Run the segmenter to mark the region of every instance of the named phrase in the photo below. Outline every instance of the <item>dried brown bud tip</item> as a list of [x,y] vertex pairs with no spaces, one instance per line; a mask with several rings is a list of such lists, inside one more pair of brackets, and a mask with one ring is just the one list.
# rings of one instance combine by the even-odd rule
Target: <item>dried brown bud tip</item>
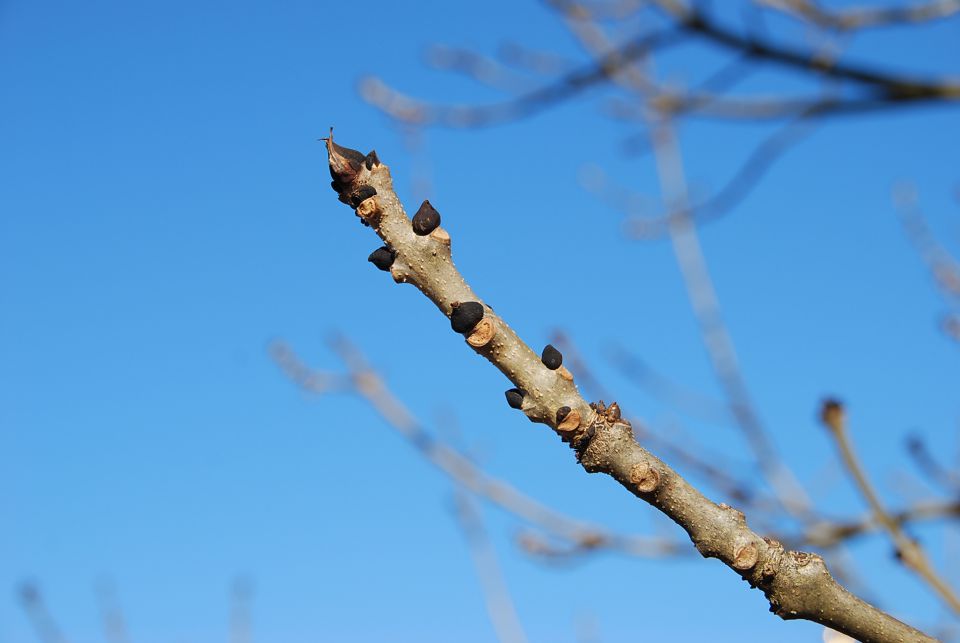
[[453,309],[450,318],[451,322],[451,326],[454,331],[462,334],[470,332],[484,316],[483,306],[478,302],[458,302],[453,304]]
[[505,395],[508,405],[512,408],[517,409],[521,409],[524,396],[524,393],[520,389],[514,388],[506,391]]
[[414,216],[412,222],[413,231],[419,236],[425,236],[434,231],[440,224],[440,215],[427,199],[421,205],[417,212]]
[[364,164],[367,169],[371,170],[375,167],[380,165],[381,163],[375,150],[371,150],[364,159]]
[[328,155],[329,170],[333,179],[334,189],[340,192],[349,187],[357,177],[365,161],[366,157],[358,151],[340,146],[333,141],[333,134],[331,129],[330,136],[325,139]]
[[557,424],[561,424],[566,417],[570,414],[571,410],[570,406],[564,406],[557,409],[556,415],[556,420]]
[[392,265],[396,257],[396,252],[385,246],[383,246],[375,250],[369,255],[368,260],[372,263],[379,269],[383,271],[388,271]]
[[376,195],[377,191],[374,187],[367,185],[363,185],[353,193],[350,196],[350,205],[356,209],[363,201]]
[[547,344],[543,350],[541,358],[542,363],[550,370],[557,370],[562,364],[562,355],[552,344]]
[[844,406],[839,400],[832,398],[828,398],[822,402],[820,419],[826,426],[832,429],[836,429],[842,426],[844,418]]

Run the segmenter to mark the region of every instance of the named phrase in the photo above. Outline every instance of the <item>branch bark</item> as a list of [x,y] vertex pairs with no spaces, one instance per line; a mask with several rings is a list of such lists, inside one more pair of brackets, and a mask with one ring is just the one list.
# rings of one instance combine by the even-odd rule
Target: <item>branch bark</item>
[[772,611],[785,620],[804,619],[816,622],[865,642],[913,642],[933,639],[851,594],[833,579],[820,555],[786,550],[780,543],[750,530],[742,512],[727,505],[713,503],[663,462],[637,443],[630,423],[621,418],[618,404],[589,403],[579,392],[571,375],[553,355],[538,356],[502,319],[474,293],[452,262],[449,236],[439,225],[439,216],[426,201],[412,223],[393,188],[389,168],[380,162],[375,152],[365,155],[334,143],[331,135],[326,142],[333,187],[342,201],[354,207],[357,214],[387,245],[369,258],[380,268],[389,271],[397,283],[412,283],[449,318],[455,331],[462,332],[469,346],[493,364],[517,387],[508,392],[508,401],[533,421],[549,425],[575,452],[579,463],[589,473],[607,473],[634,495],[658,509],[685,530],[701,556],[718,559],[767,597]]

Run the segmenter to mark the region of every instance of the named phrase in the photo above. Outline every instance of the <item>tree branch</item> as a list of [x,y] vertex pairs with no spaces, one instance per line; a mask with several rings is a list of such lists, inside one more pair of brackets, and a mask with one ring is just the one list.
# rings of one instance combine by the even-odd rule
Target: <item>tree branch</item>
[[[342,378],[351,382],[342,387],[343,391],[353,392],[362,397],[381,418],[404,438],[429,462],[450,478],[456,485],[488,501],[521,520],[575,547],[591,545],[635,556],[660,556],[665,549],[661,540],[638,535],[617,533],[566,515],[525,494],[504,480],[493,477],[460,451],[433,437],[386,385],[382,377],[370,367],[363,355],[346,338],[338,337],[331,341],[332,348],[347,365],[350,374]],[[270,347],[270,353],[277,365],[299,386],[310,393],[321,394],[329,392],[329,387],[315,387],[313,383],[335,379],[330,375],[317,372],[303,364],[293,351],[283,343],[275,342]]]
[[857,489],[873,512],[875,519],[889,534],[897,549],[897,554],[905,566],[913,571],[927,583],[955,613],[960,613],[960,600],[954,591],[936,571],[918,542],[908,535],[900,522],[887,512],[877,492],[867,478],[852,446],[846,426],[844,409],[841,403],[829,398],[822,404],[821,419],[836,443],[842,462],[853,480]]
[[840,31],[852,31],[870,28],[909,25],[943,19],[960,12],[960,0],[933,0],[890,7],[876,6],[831,11],[823,8],[812,0],[758,0],[761,5],[801,19],[822,28]]
[[785,619],[808,619],[867,642],[922,641],[935,640],[852,595],[833,579],[819,555],[785,550],[781,544],[751,531],[742,512],[728,506],[715,504],[635,440],[631,425],[621,418],[619,405],[589,404],[578,391],[569,372],[562,368],[562,357],[545,351],[541,360],[489,306],[485,306],[452,263],[449,236],[439,225],[439,214],[425,201],[411,223],[393,188],[390,173],[373,152],[367,155],[336,145],[330,136],[326,141],[333,188],[387,244],[370,259],[398,282],[414,284],[451,320],[452,329],[463,334],[471,348],[492,363],[517,387],[508,393],[508,401],[533,421],[549,425],[573,448],[582,467],[589,473],[606,473],[639,498],[660,510],[685,530],[702,556],[718,559],[767,596],[773,612]]
[[723,26],[698,9],[685,6],[676,0],[656,0],[656,4],[675,19],[679,26],[715,44],[750,56],[756,59],[839,80],[857,83],[877,90],[876,99],[893,101],[954,100],[960,99],[960,85],[950,81],[934,81],[883,71],[860,65],[829,60],[815,53],[740,34]]

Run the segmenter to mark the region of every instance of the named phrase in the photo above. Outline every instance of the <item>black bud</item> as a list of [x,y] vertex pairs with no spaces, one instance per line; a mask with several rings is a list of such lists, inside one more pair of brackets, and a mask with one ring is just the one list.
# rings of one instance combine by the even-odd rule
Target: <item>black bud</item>
[[375,150],[371,150],[364,159],[364,165],[368,170],[372,170],[374,166],[379,166],[381,163]]
[[520,389],[514,388],[506,391],[505,395],[508,405],[512,408],[517,409],[521,408],[524,396],[523,392]]
[[454,331],[462,334],[470,332],[484,316],[483,306],[477,302],[461,302],[459,303],[454,303],[450,319],[451,321],[451,326]]
[[564,419],[568,416],[572,409],[568,406],[563,406],[558,409],[556,413],[556,420],[557,424],[562,423]]
[[412,226],[415,233],[420,236],[425,236],[429,234],[439,226],[440,222],[440,215],[427,199],[421,205],[417,212],[413,217]]
[[541,359],[542,363],[550,370],[557,370],[562,364],[562,355],[553,345],[549,344],[543,349]]
[[383,246],[375,250],[369,255],[368,260],[372,263],[379,269],[383,271],[388,271],[394,262],[396,255],[394,251],[385,246]]
[[357,191],[350,195],[350,205],[355,208],[365,200],[374,196],[377,194],[376,189],[368,185],[362,185]]

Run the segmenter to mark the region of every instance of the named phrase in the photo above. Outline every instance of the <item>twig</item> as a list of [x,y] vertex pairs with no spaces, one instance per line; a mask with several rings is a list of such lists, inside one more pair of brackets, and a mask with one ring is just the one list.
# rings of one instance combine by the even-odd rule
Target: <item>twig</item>
[[[949,80],[930,80],[837,61],[820,52],[794,48],[771,41],[740,34],[719,24],[703,12],[673,0],[657,0],[657,4],[675,21],[673,27],[660,32],[638,36],[610,49],[589,64],[562,75],[540,88],[488,105],[439,105],[416,99],[395,90],[376,77],[364,79],[360,85],[361,96],[400,122],[441,125],[449,127],[479,127],[511,121],[543,111],[604,82],[613,80],[649,52],[696,37],[733,51],[746,60],[754,62],[769,62],[852,85],[860,90],[859,94],[845,98],[817,98],[730,100],[708,92],[681,94],[650,83],[644,88],[651,101],[657,102],[661,111],[675,113],[686,112],[730,118],[773,119],[843,115],[929,103],[960,101],[960,84]],[[554,2],[569,20],[589,29],[593,23],[585,19],[581,4],[569,2]]]
[[[815,523],[806,529],[798,541],[820,548],[831,548],[842,542],[884,528],[873,513],[858,520],[845,522],[831,522],[827,521]],[[888,514],[890,519],[900,526],[923,521],[955,519],[960,517],[960,501],[920,503],[898,512]]]
[[960,262],[948,252],[946,248],[937,240],[926,221],[920,209],[915,188],[909,184],[901,184],[894,190],[894,199],[896,208],[908,237],[932,274],[940,290],[945,297],[960,302]]
[[838,448],[841,459],[855,483],[856,487],[872,511],[877,522],[889,533],[897,548],[898,556],[907,568],[912,570],[928,584],[954,612],[960,613],[960,600],[950,586],[937,574],[920,545],[906,534],[899,522],[887,512],[875,490],[868,480],[853,449],[846,427],[845,412],[841,403],[833,399],[828,399],[823,403],[821,411],[821,420],[828,429]]
[[[698,223],[715,220],[730,212],[739,205],[781,156],[792,146],[797,144],[813,130],[813,124],[808,115],[802,115],[775,130],[772,134],[757,145],[728,181],[710,197],[698,201],[690,206],[688,215]],[[649,238],[661,235],[669,231],[671,213],[653,217],[636,218],[628,223],[628,232],[633,236],[641,238]]]
[[41,592],[33,582],[23,582],[20,586],[18,592],[20,603],[32,625],[39,641],[43,643],[67,643],[67,639],[63,635],[59,627],[45,606]]
[[668,121],[662,120],[654,124],[654,148],[660,180],[666,206],[671,215],[670,237],[676,258],[710,361],[730,406],[730,410],[754,455],[758,467],[785,508],[802,519],[810,517],[811,507],[809,499],[796,478],[779,456],[756,411],[740,368],[732,340],[722,316],[717,295],[706,264],[695,225],[689,218],[686,187],[678,145]]
[[749,55],[755,59],[767,61],[813,74],[855,83],[875,89],[875,99],[907,102],[929,100],[960,100],[960,84],[949,81],[931,81],[887,72],[864,66],[830,60],[811,52],[740,34],[719,24],[693,5],[686,5],[676,0],[656,0],[655,3],[676,20],[678,25],[720,46]]
[[365,99],[394,118],[403,122],[423,124],[427,123],[452,127],[474,127],[487,126],[529,116],[602,83],[619,69],[627,65],[653,48],[661,48],[679,42],[683,35],[675,30],[655,33],[638,38],[596,62],[563,75],[557,80],[543,87],[502,102],[482,107],[470,106],[440,106],[413,99],[394,90],[377,78],[367,78],[361,81],[360,92]]
[[249,579],[241,577],[234,580],[230,593],[230,643],[252,643],[251,613],[250,606],[253,594],[253,584]]
[[461,491],[454,494],[455,514],[458,523],[467,541],[481,585],[488,614],[500,643],[526,643],[527,639],[513,603],[494,548],[486,532],[478,509],[468,495]]
[[649,365],[639,356],[633,353],[625,346],[617,345],[610,353],[610,358],[621,374],[638,387],[670,407],[689,415],[711,423],[728,423],[732,418],[729,407],[720,400],[684,385],[659,372]]
[[[553,562],[568,562],[574,559],[581,559],[586,555],[612,551],[605,542],[597,539],[563,544],[557,544],[550,541],[541,534],[530,531],[522,531],[517,538],[517,542],[522,549],[529,554],[547,559]],[[692,553],[686,544],[671,539],[654,537],[648,540],[648,544],[642,553],[643,557],[679,558],[689,557]],[[615,549],[616,553],[629,554],[632,552]]]
[[[779,543],[762,537],[747,526],[743,513],[729,506],[714,504],[668,466],[636,442],[630,424],[621,418],[619,405],[589,404],[579,393],[570,374],[562,370],[562,356],[546,350],[540,357],[488,306],[484,305],[452,263],[449,234],[440,227],[437,212],[424,203],[412,224],[393,189],[389,169],[372,153],[365,156],[327,139],[328,158],[335,191],[387,243],[376,265],[390,272],[396,282],[413,284],[450,319],[453,330],[463,334],[468,345],[502,372],[513,383],[519,395],[509,399],[532,421],[549,425],[573,449],[581,466],[589,473],[607,473],[633,494],[655,507],[684,529],[701,555],[718,559],[767,596],[773,612],[785,619],[801,618],[818,622],[865,642],[898,641],[930,641],[934,640],[851,594],[833,579],[819,555],[787,551]],[[570,305],[581,298],[579,293],[570,292]]]
[[97,584],[96,593],[100,608],[101,618],[104,636],[109,643],[129,643],[130,639],[127,630],[126,622],[123,611],[120,606],[113,583],[109,580],[104,580]]
[[[768,508],[776,504],[768,498],[762,497],[743,481],[735,477],[731,472],[743,469],[713,455],[709,458],[698,455],[687,443],[682,444],[646,429],[645,425],[636,418],[630,417],[630,421],[639,440],[661,453],[667,458],[688,468],[690,472],[712,485],[731,501],[753,508]],[[583,388],[595,399],[613,399],[613,395],[595,377],[571,339],[563,333],[555,330],[552,340],[563,352],[571,371],[576,374]],[[658,379],[664,377],[655,374],[659,384],[670,388],[672,394],[680,393],[685,400],[687,394],[694,395],[696,400],[715,406],[714,410],[730,418],[725,406],[722,410],[715,401],[701,397],[695,392],[684,389],[672,390],[676,383]],[[618,364],[623,357],[633,365],[639,364],[638,358],[629,355],[625,348],[620,347],[616,352]]]
[[960,493],[960,474],[945,467],[935,458],[919,435],[909,435],[906,444],[907,451],[914,463],[926,477],[954,495]]
[[[619,534],[565,515],[524,494],[505,481],[491,476],[458,451],[433,437],[390,390],[377,372],[372,369],[361,354],[346,338],[338,337],[331,342],[333,348],[347,365],[351,384],[349,390],[358,394],[393,428],[430,462],[458,484],[493,503],[509,513],[555,536],[574,544],[583,543],[599,543],[605,548],[624,552],[636,556],[658,556],[660,551],[659,544],[643,536]],[[303,364],[288,346],[275,341],[270,347],[271,356],[281,369],[297,384],[312,392],[326,393],[327,389],[312,391],[308,383],[315,380],[314,371]]]
[[928,0],[924,2],[913,2],[902,6],[886,7],[867,7],[833,11],[824,9],[812,0],[757,0],[761,5],[810,22],[819,27],[842,31],[849,31],[888,26],[902,26],[947,18],[956,14],[960,9],[960,0]]

